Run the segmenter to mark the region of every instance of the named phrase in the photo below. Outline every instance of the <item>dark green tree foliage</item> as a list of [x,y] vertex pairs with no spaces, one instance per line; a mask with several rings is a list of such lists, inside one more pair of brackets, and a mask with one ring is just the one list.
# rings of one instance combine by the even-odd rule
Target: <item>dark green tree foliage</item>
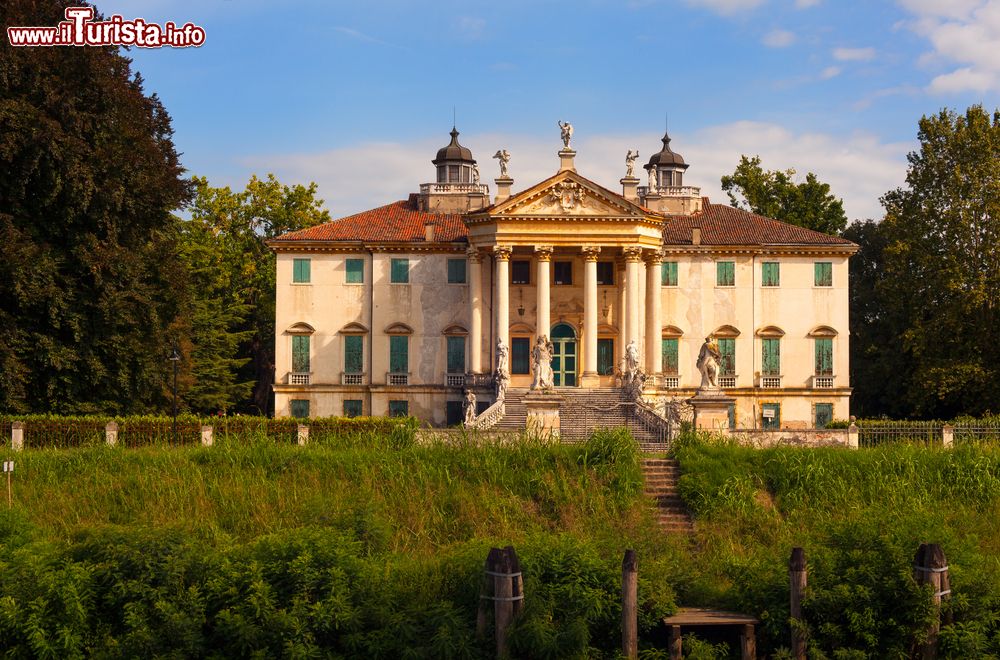
[[732,175],[723,176],[721,180],[723,190],[728,195],[732,205],[766,216],[819,232],[838,236],[848,224],[841,200],[831,194],[829,184],[821,183],[813,172],[808,173],[804,182],[794,183],[795,170],[767,171],[762,168],[760,156],[749,158],[744,155]]
[[910,153],[906,187],[890,191],[882,199],[887,215],[878,229],[864,229],[872,240],[867,251],[875,269],[881,251],[883,264],[871,290],[872,330],[859,348],[868,356],[887,351],[872,375],[883,380],[874,382],[855,380],[859,388],[885,388],[900,405],[884,401],[877,404],[893,414],[945,418],[1000,409],[1000,255],[1000,111],[991,117],[977,104],[961,115],[945,110],[919,121],[920,150]]
[[[0,242],[5,256],[0,262],[0,409],[11,411],[120,412],[151,409],[163,404],[169,327],[177,315],[177,295],[180,273],[176,260],[164,257],[175,253],[171,211],[183,204],[189,192],[174,148],[169,117],[155,95],[145,96],[142,82],[116,48],[11,48],[4,39],[0,49]],[[0,22],[4,25],[54,25],[63,18],[64,1],[38,0],[0,5]]]
[[216,318],[217,328],[226,327],[226,332],[234,332],[241,338],[236,357],[244,362],[231,381],[239,389],[242,383],[255,383],[249,400],[243,400],[238,407],[246,411],[268,413],[271,400],[270,387],[274,380],[275,294],[275,257],[266,245],[266,241],[281,234],[330,221],[329,212],[322,208],[323,200],[316,198],[317,184],[287,186],[270,174],[265,181],[253,176],[243,191],[234,193],[229,187],[213,188],[205,178],[194,178],[196,193],[192,206],[192,223],[211,236],[214,251],[220,256],[218,278],[224,279],[229,290],[224,298],[230,306],[231,321],[243,320],[238,326]]

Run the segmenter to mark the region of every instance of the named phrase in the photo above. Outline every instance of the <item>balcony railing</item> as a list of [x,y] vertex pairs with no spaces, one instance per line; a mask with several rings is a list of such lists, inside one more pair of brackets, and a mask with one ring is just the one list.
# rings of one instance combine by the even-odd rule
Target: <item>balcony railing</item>
[[488,194],[488,186],[484,184],[464,183],[426,183],[420,185],[420,194],[460,194],[475,193]]
[[466,383],[466,375],[459,373],[457,374],[445,374],[444,385],[447,387],[464,387]]
[[675,389],[679,388],[680,384],[680,379],[678,375],[662,375],[661,378],[661,387],[668,389]]
[[666,197],[700,197],[700,187],[690,186],[656,186],[651,189],[647,186],[639,186],[637,190],[640,197],[644,197],[650,194],[654,194]]
[[289,372],[288,379],[288,383],[292,385],[309,385],[311,380],[311,374],[308,372]]
[[341,381],[343,385],[366,385],[366,374],[362,373],[345,373],[342,373]]
[[834,387],[835,377],[831,375],[814,375],[812,378],[812,387],[818,389],[830,389]]
[[410,373],[390,372],[386,374],[386,384],[392,386],[404,386],[409,385]]
[[737,375],[720,375],[718,378],[718,383],[720,388],[727,389],[735,388],[737,381]]
[[781,383],[782,375],[760,375],[759,387],[766,389],[776,389],[781,388]]
[[491,374],[465,374],[465,385],[471,387],[490,387],[494,386],[494,376]]

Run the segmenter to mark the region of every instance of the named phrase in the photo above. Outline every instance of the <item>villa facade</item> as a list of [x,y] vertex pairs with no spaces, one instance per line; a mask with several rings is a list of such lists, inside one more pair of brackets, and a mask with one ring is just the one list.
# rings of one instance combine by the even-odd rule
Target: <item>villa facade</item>
[[404,200],[276,238],[268,244],[277,254],[275,411],[277,416],[412,415],[437,426],[461,422],[465,390],[476,392],[481,409],[491,403],[496,341],[510,347],[511,390],[530,386],[530,348],[540,334],[552,340],[555,390],[616,388],[624,347],[635,340],[646,375],[645,399],[652,403],[691,397],[701,381],[695,360],[706,337],[714,337],[722,356],[718,384],[733,401],[728,419],[732,428],[805,428],[849,416],[848,258],[858,249],[853,243],[710,201],[684,181],[688,165],[670,146],[669,136],[645,166],[645,186],[633,174],[631,153],[619,193],[579,175],[566,135],[555,175],[516,193],[503,165],[494,196],[479,180],[478,164],[453,129],[451,141],[433,160],[435,179]]

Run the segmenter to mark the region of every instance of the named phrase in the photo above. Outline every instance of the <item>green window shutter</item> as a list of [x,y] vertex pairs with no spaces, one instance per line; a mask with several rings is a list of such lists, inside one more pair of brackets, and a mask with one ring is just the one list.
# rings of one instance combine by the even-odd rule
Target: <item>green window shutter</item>
[[465,373],[465,349],[466,341],[465,337],[459,336],[449,336],[447,339],[447,372],[452,374],[459,373]]
[[780,339],[776,338],[764,338],[762,341],[762,372],[766,375],[780,375]]
[[402,284],[409,283],[409,259],[403,258],[398,259],[391,259],[391,264],[390,283],[400,283]]
[[735,403],[730,403],[728,407],[728,424],[730,430],[736,430],[736,410]]
[[516,337],[511,339],[511,365],[510,370],[512,374],[528,374],[530,371],[530,340],[527,338],[520,338]]
[[352,284],[364,283],[364,259],[346,259],[346,275],[345,282]]
[[814,285],[820,287],[831,287],[833,283],[832,280],[832,262],[816,262],[814,265]]
[[448,278],[448,283],[455,283],[462,284],[466,283],[466,259],[449,259],[447,266],[448,270],[447,274]]
[[767,429],[780,429],[780,404],[774,404],[764,404],[761,406],[762,414],[762,428]]
[[299,373],[305,373],[310,371],[310,337],[307,335],[294,335],[292,338],[292,372]]
[[721,338],[717,340],[721,356],[720,371],[720,375],[731,376],[735,375],[735,338]]
[[661,279],[661,286],[678,286],[678,273],[677,262],[665,262],[662,264]]
[[735,263],[731,261],[721,261],[716,262],[717,268],[717,286],[735,286]]
[[309,400],[290,400],[290,411],[293,418],[308,418],[310,414],[310,404]]
[[408,401],[404,400],[389,400],[389,417],[404,417],[408,416]]
[[832,338],[815,338],[815,375],[833,375],[833,357]]
[[597,348],[598,358],[597,363],[598,375],[612,375],[614,372],[614,339],[610,338],[599,338]]
[[821,429],[826,427],[832,420],[833,416],[833,404],[827,403],[816,403],[814,411],[814,422],[815,428]]
[[762,286],[769,287],[776,287],[780,285],[780,264],[777,262],[762,262]]
[[363,404],[362,400],[345,399],[343,403],[344,413],[344,417],[358,417],[363,415]]
[[393,335],[390,338],[390,373],[408,373],[408,352],[409,336]]
[[297,258],[293,260],[293,283],[311,283],[311,260],[307,258],[301,259]]
[[661,343],[661,353],[662,373],[670,375],[677,375],[679,363],[678,358],[678,350],[679,342],[678,338],[662,338]]
[[355,374],[363,373],[363,346],[364,340],[362,336],[358,335],[347,335],[344,339],[344,373]]

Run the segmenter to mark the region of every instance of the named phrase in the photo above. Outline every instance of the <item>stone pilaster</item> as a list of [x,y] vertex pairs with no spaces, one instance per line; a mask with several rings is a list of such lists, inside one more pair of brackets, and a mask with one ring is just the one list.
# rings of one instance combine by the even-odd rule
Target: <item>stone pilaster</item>
[[654,376],[662,371],[661,346],[662,323],[661,318],[661,273],[662,255],[657,251],[652,251],[645,254],[646,277],[645,334],[646,354],[645,369],[648,376]]
[[494,246],[496,293],[496,306],[494,311],[496,323],[496,334],[498,339],[502,340],[505,345],[510,346],[509,329],[509,283],[510,279],[509,268],[509,262],[512,248],[505,246]]
[[470,348],[470,371],[475,374],[482,373],[482,353],[483,349],[482,314],[483,309],[481,256],[478,250],[470,247],[467,251],[467,261],[469,288],[470,318],[469,332]]
[[598,320],[597,280],[597,261],[600,247],[583,247],[582,252],[584,259],[584,326],[583,331],[584,347],[583,356],[584,360],[581,387],[595,387],[599,384],[597,368]]
[[536,295],[537,299],[536,322],[536,338],[543,335],[548,336],[551,328],[551,295],[550,286],[551,278],[550,274],[551,258],[553,250],[552,246],[535,246],[536,264]]

